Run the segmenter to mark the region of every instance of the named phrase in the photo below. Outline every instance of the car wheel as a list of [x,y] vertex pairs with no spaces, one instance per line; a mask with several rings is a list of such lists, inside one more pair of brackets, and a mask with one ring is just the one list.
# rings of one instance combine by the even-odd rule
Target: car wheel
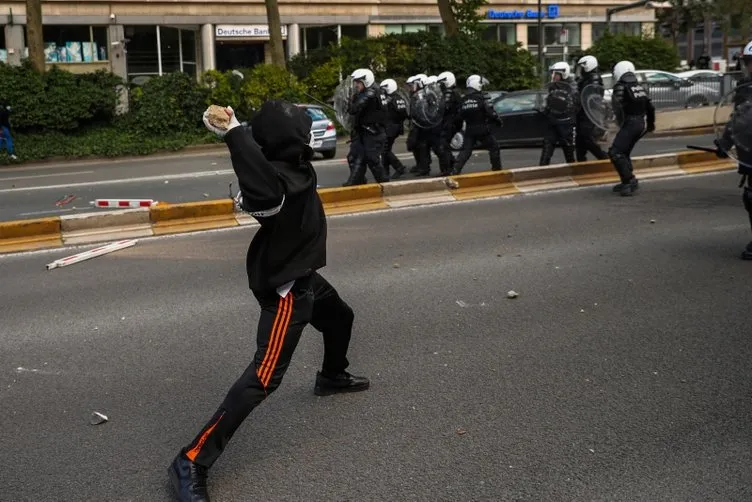
[[695,95],[697,96],[692,96],[687,100],[686,105],[687,108],[692,108],[704,106],[708,104],[708,101],[705,96],[699,95]]
[[326,159],[333,159],[336,155],[336,149],[331,149],[333,150],[329,150],[321,152],[325,160]]

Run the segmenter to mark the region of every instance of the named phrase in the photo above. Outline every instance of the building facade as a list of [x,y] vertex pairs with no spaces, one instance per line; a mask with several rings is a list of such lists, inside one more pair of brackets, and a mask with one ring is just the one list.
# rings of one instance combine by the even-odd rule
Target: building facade
[[[152,76],[180,70],[196,76],[209,69],[247,68],[270,60],[269,35],[263,0],[230,0],[220,1],[180,0],[168,3],[139,0],[80,0],[76,2],[60,1],[44,1],[43,8],[45,53],[49,65],[57,65],[74,72],[107,69],[135,83]],[[286,53],[290,56],[335,43],[342,37],[361,38],[383,34],[443,29],[435,0],[279,0],[283,37]],[[550,62],[564,59],[574,51],[587,48],[605,32],[606,8],[625,4],[618,0],[561,0],[544,4],[541,12],[545,57]],[[485,37],[512,44],[519,43],[533,53],[538,53],[538,13],[536,0],[491,0],[484,9]],[[26,53],[25,2],[0,4],[0,60],[18,65]],[[631,33],[652,32],[655,24],[655,10],[637,8],[613,16],[613,31]]]

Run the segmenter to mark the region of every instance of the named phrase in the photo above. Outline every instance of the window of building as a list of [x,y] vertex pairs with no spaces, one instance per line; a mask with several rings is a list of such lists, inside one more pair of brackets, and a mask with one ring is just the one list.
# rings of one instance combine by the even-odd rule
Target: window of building
[[300,28],[303,32],[303,36],[302,36],[305,52],[328,47],[331,44],[337,44],[337,25],[329,25],[327,26],[313,26]]
[[108,46],[107,27],[79,25],[73,26],[43,25],[43,32],[44,48],[46,63],[74,63],[104,61],[108,61]]
[[125,26],[125,30],[127,58],[127,71],[129,80],[137,79],[142,82],[143,77],[159,75],[172,72],[180,71],[196,76],[196,30],[163,26]]
[[353,39],[367,39],[367,25],[341,25],[341,36]]
[[424,31],[439,31],[438,25],[418,24],[398,24],[394,25],[385,25],[385,34],[395,34],[412,33]]
[[511,45],[516,45],[516,26],[512,24],[488,24],[486,29],[482,37],[487,40],[494,40]]
[[[631,36],[641,36],[641,22],[613,22],[611,28],[611,32],[615,34],[623,34]],[[606,31],[607,27],[607,23],[592,23],[592,40],[594,41],[602,37]]]
[[[579,24],[571,23],[564,24],[556,23],[543,23],[544,46],[556,46],[579,47],[581,43],[581,28]],[[538,28],[537,24],[529,24],[527,28],[528,34],[528,46],[538,46]]]

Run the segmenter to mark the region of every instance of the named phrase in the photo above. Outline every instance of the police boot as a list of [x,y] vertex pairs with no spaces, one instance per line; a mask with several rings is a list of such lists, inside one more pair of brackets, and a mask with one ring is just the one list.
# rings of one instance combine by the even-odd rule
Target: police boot
[[621,196],[632,196],[638,190],[639,186],[637,178],[632,178],[629,183],[625,183],[621,185],[620,192],[619,192]]
[[211,502],[207,490],[207,477],[208,469],[192,462],[181,452],[174,460],[168,469],[168,473],[171,484],[180,502]]
[[365,159],[361,157],[354,157],[351,166],[350,175],[348,179],[342,186],[346,186],[361,185],[366,183],[366,168]]
[[370,385],[369,379],[362,377],[358,377],[346,372],[342,372],[337,374],[330,374],[321,372],[317,372],[314,393],[319,396],[326,396],[341,393],[346,393],[364,391],[368,389]]
[[752,242],[750,242],[742,252],[741,257],[744,260],[752,260]]

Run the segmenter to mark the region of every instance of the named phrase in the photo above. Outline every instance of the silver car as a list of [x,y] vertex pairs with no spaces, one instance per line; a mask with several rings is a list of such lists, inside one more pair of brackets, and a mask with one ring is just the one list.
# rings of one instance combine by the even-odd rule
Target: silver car
[[332,120],[329,119],[321,106],[309,104],[298,104],[297,106],[303,108],[313,121],[311,129],[314,137],[314,151],[322,154],[325,159],[332,159],[336,156],[337,140],[337,135],[335,126]]
[[[700,82],[691,80],[672,73],[654,70],[637,70],[635,74],[639,82],[647,89],[654,106],[658,108],[687,108],[703,106],[718,102],[721,97],[720,88]],[[610,102],[614,82],[612,74],[602,74],[606,90],[605,99]]]

